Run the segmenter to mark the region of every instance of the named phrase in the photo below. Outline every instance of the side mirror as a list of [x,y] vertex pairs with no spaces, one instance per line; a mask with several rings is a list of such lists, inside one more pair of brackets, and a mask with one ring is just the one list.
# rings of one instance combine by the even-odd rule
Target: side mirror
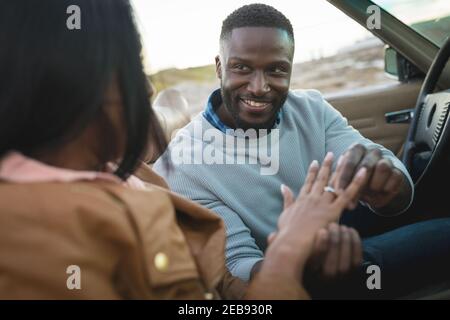
[[384,53],[384,63],[385,61],[384,71],[389,75],[393,76],[398,79],[398,74],[397,53],[394,49],[390,47],[386,47]]
[[384,69],[386,74],[397,79],[402,82],[407,82],[413,79],[419,78],[423,78],[424,74],[413,64],[405,58],[394,49],[388,46],[387,46],[384,53],[385,67]]

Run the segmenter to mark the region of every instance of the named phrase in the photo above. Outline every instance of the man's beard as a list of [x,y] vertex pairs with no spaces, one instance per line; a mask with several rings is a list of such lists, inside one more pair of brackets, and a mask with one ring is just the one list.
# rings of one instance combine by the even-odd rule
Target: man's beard
[[[287,98],[287,94],[280,99],[272,101],[275,112],[267,121],[260,123],[250,123],[244,120],[239,117],[239,109],[238,105],[241,99],[237,96],[234,100],[231,95],[230,91],[225,90],[221,86],[221,94],[223,103],[225,107],[231,115],[237,128],[244,129],[244,130],[253,129],[257,130],[262,129],[272,129],[276,120],[279,111],[284,104]],[[255,100],[259,100],[256,97]]]

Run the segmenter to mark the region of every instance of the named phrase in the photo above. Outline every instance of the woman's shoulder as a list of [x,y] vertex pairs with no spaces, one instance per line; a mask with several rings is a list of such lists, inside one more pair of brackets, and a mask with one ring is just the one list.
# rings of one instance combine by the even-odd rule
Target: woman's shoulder
[[54,225],[60,224],[67,226],[73,221],[79,227],[78,221],[83,221],[83,225],[90,222],[97,223],[103,221],[104,225],[117,224],[128,225],[130,220],[130,215],[135,216],[144,211],[147,216],[159,215],[158,207],[165,206],[168,211],[172,210],[170,200],[164,191],[149,186],[144,190],[137,190],[114,183],[95,181],[79,181],[68,183],[61,183],[53,182],[20,184],[0,183],[0,210],[3,216],[10,219],[22,217],[42,222],[47,221]]
[[[74,182],[70,183],[40,183],[18,184],[0,183],[0,270],[14,270],[6,280],[0,280],[0,295],[13,296],[5,289],[12,286],[15,292],[26,293],[30,288],[30,298],[112,298],[137,296],[146,298],[150,293],[145,284],[148,279],[149,265],[145,269],[139,268],[159,253],[171,246],[166,242],[175,239],[179,241],[184,240],[176,230],[168,234],[173,229],[160,227],[174,224],[174,212],[169,199],[163,190],[148,188],[144,190],[135,190],[118,184],[98,182]],[[80,267],[82,277],[82,290],[67,290],[66,281],[70,275],[66,272],[70,266]],[[126,279],[117,279],[111,282],[118,267]],[[195,278],[195,266],[190,263],[191,277]],[[22,285],[25,278],[29,280],[28,285]],[[47,284],[52,288],[46,288],[43,284]]]

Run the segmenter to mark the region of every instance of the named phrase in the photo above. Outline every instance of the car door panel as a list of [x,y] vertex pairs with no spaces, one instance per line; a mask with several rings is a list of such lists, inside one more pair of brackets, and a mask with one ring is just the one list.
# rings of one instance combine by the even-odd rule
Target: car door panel
[[385,115],[388,113],[414,108],[421,85],[421,80],[408,83],[396,83],[387,85],[377,86],[333,94],[325,95],[325,99],[346,117],[351,125],[367,138],[386,147],[397,155],[400,153],[408,131],[409,124],[401,123],[387,123]]

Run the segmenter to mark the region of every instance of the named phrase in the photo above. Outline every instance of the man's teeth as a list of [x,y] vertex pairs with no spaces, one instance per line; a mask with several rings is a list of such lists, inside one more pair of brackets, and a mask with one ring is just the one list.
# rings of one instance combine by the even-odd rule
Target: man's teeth
[[253,107],[258,107],[256,108],[260,107],[259,108],[265,107],[270,103],[264,102],[259,102],[251,100],[244,99],[244,102],[249,105]]

